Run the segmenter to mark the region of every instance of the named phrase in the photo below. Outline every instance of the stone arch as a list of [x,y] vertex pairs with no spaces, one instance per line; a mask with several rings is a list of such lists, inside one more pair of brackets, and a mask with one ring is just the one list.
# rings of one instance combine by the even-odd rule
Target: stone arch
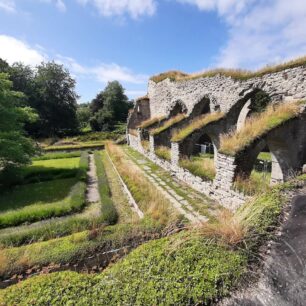
[[170,111],[168,117],[170,118],[177,115],[181,113],[185,113],[187,112],[187,108],[184,102],[180,100],[176,100],[172,106],[170,107]]
[[258,155],[266,146],[271,154],[271,184],[283,182],[293,177],[296,173],[300,172],[303,166],[306,162],[306,113],[300,117],[295,119],[294,119],[279,127],[274,129],[262,138],[256,141],[244,151],[238,154],[235,158],[235,162],[236,166],[234,180],[238,177],[242,177],[246,179],[250,176],[252,170]]
[[241,129],[245,122],[248,117],[252,114],[264,109],[272,100],[268,93],[260,88],[254,88],[241,99],[235,103],[233,107],[229,111],[227,115],[227,119],[229,124],[238,128],[236,129]]
[[211,99],[207,96],[209,95],[206,95],[200,99],[194,106],[190,113],[189,117],[192,118],[199,116],[203,114],[211,112]]

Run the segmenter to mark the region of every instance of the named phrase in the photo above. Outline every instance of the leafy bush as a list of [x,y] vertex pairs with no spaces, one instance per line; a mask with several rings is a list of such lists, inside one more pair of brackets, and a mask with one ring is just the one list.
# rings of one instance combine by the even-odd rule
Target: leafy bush
[[100,220],[105,222],[109,224],[114,224],[117,222],[118,218],[118,214],[112,200],[111,196],[111,192],[109,186],[108,180],[106,175],[100,152],[96,151],[94,154],[94,157],[96,166],[96,170],[98,179],[98,183],[99,191],[101,202],[101,209],[102,215],[100,218]]

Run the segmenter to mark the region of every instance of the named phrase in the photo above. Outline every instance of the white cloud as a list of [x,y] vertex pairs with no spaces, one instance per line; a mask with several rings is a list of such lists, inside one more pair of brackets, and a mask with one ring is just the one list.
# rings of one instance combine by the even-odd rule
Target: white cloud
[[148,79],[147,75],[133,73],[130,69],[119,65],[115,63],[108,64],[104,63],[91,67],[84,66],[80,64],[72,58],[59,55],[57,55],[57,62],[58,62],[68,67],[71,72],[75,75],[81,77],[90,77],[104,84],[110,81],[117,80],[121,82],[132,84],[142,84],[146,83]]
[[127,14],[131,16],[132,18],[136,19],[142,15],[146,15],[150,16],[154,14],[156,10],[156,0],[76,0],[80,3],[84,5],[90,4],[96,7],[101,15],[106,16],[121,16]]
[[5,12],[12,13],[16,12],[15,2],[12,0],[0,0],[0,10],[4,10]]
[[27,65],[35,66],[35,65],[39,64],[47,58],[42,52],[42,51],[37,49],[30,46],[26,43],[13,37],[5,35],[0,35],[0,58],[4,59],[10,64],[20,61]]
[[199,9],[207,11],[216,11],[226,22],[229,28],[229,39],[217,57],[216,62],[217,66],[229,67],[257,68],[268,63],[275,63],[306,54],[306,1],[302,0],[239,0],[177,0],[177,1],[196,5]]

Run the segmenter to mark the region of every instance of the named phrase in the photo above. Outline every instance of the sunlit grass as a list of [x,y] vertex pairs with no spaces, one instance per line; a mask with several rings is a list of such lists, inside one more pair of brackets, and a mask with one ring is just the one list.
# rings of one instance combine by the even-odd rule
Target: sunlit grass
[[171,149],[167,147],[163,146],[157,146],[154,151],[155,151],[155,153],[159,158],[169,161],[171,161]]
[[225,154],[234,156],[240,151],[245,148],[258,138],[262,137],[267,132],[289,120],[298,116],[300,109],[301,101],[296,102],[284,103],[277,105],[270,105],[264,112],[254,115],[247,120],[243,128],[239,130],[233,131],[227,134],[221,135],[220,140],[220,152]]
[[186,118],[186,115],[184,114],[179,114],[171,118],[166,121],[159,127],[151,130],[150,133],[152,135],[157,135],[164,131],[168,129],[175,124],[180,122]]
[[198,130],[210,123],[218,120],[224,117],[224,113],[220,112],[213,112],[215,113],[211,113],[200,115],[202,116],[197,117],[193,120],[185,127],[175,132],[174,133],[171,140],[173,142],[177,142],[181,141],[197,130]]
[[166,118],[166,116],[160,116],[158,117],[154,117],[144,121],[139,125],[139,128],[145,129],[148,128],[153,125],[160,122]]

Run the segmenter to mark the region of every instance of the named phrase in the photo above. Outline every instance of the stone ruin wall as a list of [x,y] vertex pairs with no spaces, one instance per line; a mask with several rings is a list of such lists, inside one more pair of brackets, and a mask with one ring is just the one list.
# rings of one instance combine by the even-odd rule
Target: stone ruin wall
[[[213,111],[218,109],[225,113],[239,101],[255,90],[260,89],[266,92],[274,102],[284,102],[294,100],[306,99],[306,67],[302,66],[297,68],[287,69],[283,71],[254,78],[244,81],[235,80],[230,77],[220,75],[192,80],[178,81],[173,82],[168,79],[158,83],[149,80],[148,92],[151,118],[155,117],[168,115],[178,100],[181,101],[187,106],[187,114],[191,113],[194,106],[205,97],[210,99],[210,109]],[[231,209],[235,209],[245,202],[246,197],[242,194],[233,190],[232,187],[236,167],[235,162],[235,158],[218,153],[216,159],[215,165],[217,174],[213,182],[204,181],[200,178],[195,176],[188,171],[178,166],[179,152],[179,144],[173,142],[171,148],[172,158],[172,162],[163,161],[154,154],[154,138],[150,136],[150,152],[145,152],[141,144],[141,137],[139,132],[138,138],[129,134],[129,141],[131,146],[148,157],[154,162],[165,169],[171,172],[179,179],[185,182],[193,188],[205,194],[218,201],[224,206]]]

